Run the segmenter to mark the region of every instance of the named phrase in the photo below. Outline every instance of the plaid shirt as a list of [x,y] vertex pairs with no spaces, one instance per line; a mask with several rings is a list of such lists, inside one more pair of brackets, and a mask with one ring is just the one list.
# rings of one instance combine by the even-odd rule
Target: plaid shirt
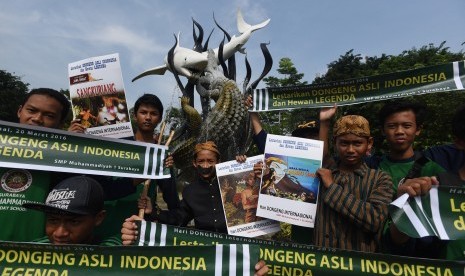
[[315,245],[319,246],[367,252],[375,252],[379,250],[380,239],[385,220],[388,215],[388,205],[391,201],[393,196],[393,191],[392,182],[390,176],[383,171],[371,169],[364,163],[360,168],[352,172],[341,172],[336,168],[332,170],[334,182],[327,188],[321,185],[319,194],[315,228]]

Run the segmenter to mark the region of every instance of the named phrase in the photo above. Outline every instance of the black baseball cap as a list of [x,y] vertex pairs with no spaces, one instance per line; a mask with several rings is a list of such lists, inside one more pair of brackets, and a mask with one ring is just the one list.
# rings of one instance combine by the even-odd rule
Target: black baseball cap
[[75,176],[63,180],[50,191],[46,199],[45,203],[24,203],[22,206],[26,208],[55,214],[76,215],[94,215],[103,210],[104,204],[104,194],[101,185],[95,180],[89,177],[83,176]]
[[307,133],[315,133],[315,134],[319,132],[319,120],[315,119],[311,119],[311,120],[304,122],[298,125],[296,129],[292,131],[292,136],[295,137],[305,137]]

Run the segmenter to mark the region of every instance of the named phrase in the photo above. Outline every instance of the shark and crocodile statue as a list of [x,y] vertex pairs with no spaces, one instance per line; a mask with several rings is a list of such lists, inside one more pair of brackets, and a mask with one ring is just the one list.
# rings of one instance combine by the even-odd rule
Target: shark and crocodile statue
[[[236,155],[245,154],[251,143],[252,131],[249,119],[248,108],[245,104],[246,94],[250,94],[251,90],[256,88],[257,84],[269,71],[272,65],[272,59],[264,43],[260,44],[265,58],[265,66],[260,77],[247,87],[252,73],[246,57],[247,74],[244,81],[243,92],[238,87],[236,82],[231,77],[235,78],[235,73],[229,74],[228,70],[235,71],[235,64],[234,53],[239,52],[244,53],[244,45],[249,39],[253,32],[266,26],[271,21],[268,19],[257,25],[248,25],[243,18],[242,13],[237,11],[237,24],[240,35],[232,37],[215,22],[225,34],[228,39],[227,43],[222,42],[217,49],[206,49],[208,45],[208,38],[204,47],[200,47],[202,43],[203,29],[194,19],[194,25],[199,28],[201,35],[197,36],[194,29],[195,45],[193,49],[184,48],[179,46],[179,33],[176,39],[176,43],[165,58],[165,64],[148,70],[135,77],[133,81],[148,75],[162,75],[168,70],[173,73],[183,94],[181,101],[181,107],[186,121],[176,131],[171,150],[176,167],[181,172],[177,180],[189,182],[193,179],[194,172],[191,160],[195,144],[209,140],[216,143],[221,154],[221,159],[225,161],[235,159]],[[193,94],[186,93],[187,89],[193,93],[194,86],[202,100],[202,116],[193,106]],[[178,76],[184,76],[189,80],[185,88]],[[212,101],[216,102],[214,107],[209,107]],[[219,64],[223,68],[223,72],[218,70]],[[225,63],[226,59],[230,66],[229,70]]]
[[[171,71],[175,70],[178,74],[188,78],[196,77],[196,74],[203,71],[207,65],[208,57],[208,51],[200,52],[200,53],[191,49],[182,47],[179,44],[179,34],[178,34],[176,46],[174,50],[174,61],[173,59],[174,68],[171,68],[168,61],[168,55],[164,59],[164,64],[147,70],[135,77],[132,81],[134,81],[145,76],[152,75],[164,75],[167,70]],[[226,60],[238,52],[244,53],[244,46],[251,36],[253,32],[266,26],[270,22],[270,18],[257,25],[250,25],[244,21],[241,11],[238,9],[237,16],[237,25],[240,35],[231,37],[230,41],[223,46],[223,60]],[[213,50],[217,63],[220,64],[218,55],[219,51],[219,47]]]

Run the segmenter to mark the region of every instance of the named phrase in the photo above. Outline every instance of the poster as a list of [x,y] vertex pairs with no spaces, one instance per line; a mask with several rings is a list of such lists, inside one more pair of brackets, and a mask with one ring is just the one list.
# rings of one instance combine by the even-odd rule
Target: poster
[[258,217],[256,215],[259,193],[259,179],[255,178],[253,171],[253,165],[258,162],[263,161],[263,155],[249,157],[243,164],[236,161],[230,161],[222,163],[216,165],[216,171],[220,188],[222,201],[228,230],[228,234],[232,235],[248,237],[254,237],[276,232],[280,231],[280,227],[279,222]]
[[68,64],[68,71],[70,83],[70,93],[73,115],[73,119],[81,119],[81,124],[87,127],[86,134],[117,138],[132,137],[133,133],[127,105],[119,58],[119,54],[109,54],[111,55],[93,57]]
[[319,186],[319,180],[315,173],[317,169],[321,167],[323,155],[323,141],[293,137],[268,134],[265,148],[264,161],[264,169],[260,189],[260,194],[258,203],[257,216],[264,217],[305,227],[314,227],[315,216],[316,212]]

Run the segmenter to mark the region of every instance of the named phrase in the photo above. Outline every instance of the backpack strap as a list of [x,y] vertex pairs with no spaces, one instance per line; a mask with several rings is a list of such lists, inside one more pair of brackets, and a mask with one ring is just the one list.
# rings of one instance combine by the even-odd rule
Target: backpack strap
[[416,178],[421,176],[421,171],[425,164],[429,162],[430,160],[425,156],[424,156],[422,152],[415,152],[414,159],[415,159],[414,163],[408,172],[406,176],[399,181],[398,186],[399,186],[403,185],[406,180]]
[[421,171],[425,164],[429,162],[430,160],[421,152],[415,152],[414,159],[415,157],[415,159],[414,163],[409,171],[406,176],[405,179],[409,179],[416,178],[421,176]]

